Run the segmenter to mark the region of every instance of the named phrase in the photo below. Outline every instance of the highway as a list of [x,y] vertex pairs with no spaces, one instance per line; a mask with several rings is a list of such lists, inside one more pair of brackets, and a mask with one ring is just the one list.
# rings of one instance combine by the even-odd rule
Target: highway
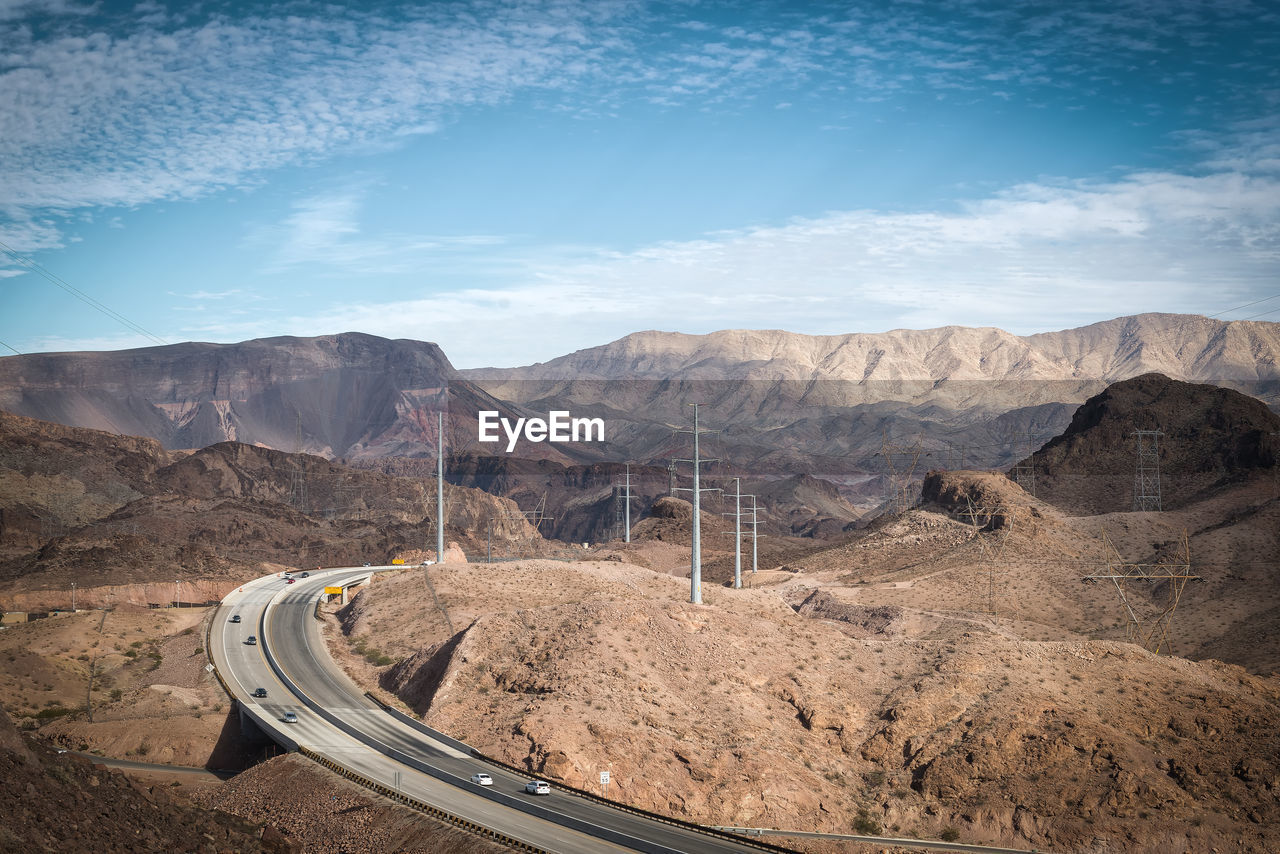
[[[629,812],[555,788],[549,796],[524,795],[526,778],[474,757],[457,745],[438,740],[373,703],[331,660],[312,612],[325,585],[339,586],[369,575],[370,568],[317,571],[291,585],[276,576],[257,579],[229,595],[216,613],[210,634],[210,651],[216,667],[238,702],[271,737],[287,749],[306,748],[335,763],[411,797],[519,841],[556,854],[621,851],[670,852],[745,852],[787,849],[701,832]],[[493,787],[479,787],[468,781],[479,770],[492,775]],[[251,696],[258,687],[268,690],[265,699]],[[297,714],[297,723],[282,722],[287,712]],[[259,640],[254,646],[245,642],[250,634]],[[233,613],[241,617],[240,623],[229,622]]]

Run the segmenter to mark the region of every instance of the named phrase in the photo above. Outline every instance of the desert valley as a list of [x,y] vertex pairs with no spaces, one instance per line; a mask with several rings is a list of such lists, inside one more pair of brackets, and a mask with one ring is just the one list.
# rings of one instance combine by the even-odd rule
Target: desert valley
[[[207,650],[219,601],[256,578],[335,567],[380,567],[344,605],[335,595],[314,610],[330,656],[363,691],[498,761],[561,786],[599,793],[599,772],[609,771],[608,799],[691,823],[1076,853],[1277,851],[1280,836],[1280,324],[1147,314],[1033,337],[962,327],[841,337],[738,330],[699,336],[646,332],[528,368],[455,370],[436,345],[357,334],[0,358],[0,679],[5,851],[162,848],[198,851],[487,851],[501,846],[387,798],[246,730]],[[601,442],[520,442],[512,454],[477,440],[478,412],[528,419],[561,410],[604,422]],[[690,602],[693,477],[692,403],[701,404],[700,534],[702,602]],[[793,851],[908,851],[891,843],[779,834],[760,838]],[[58,820],[71,803],[90,804],[83,823]],[[437,443],[444,443],[443,509],[437,502]],[[448,547],[436,563],[437,519]]]

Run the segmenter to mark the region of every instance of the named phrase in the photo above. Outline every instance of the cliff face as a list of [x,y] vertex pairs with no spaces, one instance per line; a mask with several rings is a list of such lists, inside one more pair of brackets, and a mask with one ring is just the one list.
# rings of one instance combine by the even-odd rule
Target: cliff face
[[0,359],[0,408],[39,419],[126,434],[151,436],[170,448],[197,448],[228,440],[335,456],[385,443],[418,447],[434,444],[434,412],[442,407],[453,368],[435,344],[350,333],[312,338],[272,338],[227,345],[195,343],[114,352],[41,354]]

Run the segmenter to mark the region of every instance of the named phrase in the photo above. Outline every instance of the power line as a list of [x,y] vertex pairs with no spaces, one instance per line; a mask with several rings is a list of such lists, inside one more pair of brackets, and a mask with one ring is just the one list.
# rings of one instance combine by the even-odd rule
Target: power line
[[22,355],[22,353],[6,343],[0,340],[0,345],[11,351],[15,354]]
[[50,282],[96,310],[119,322],[127,328],[159,345],[167,345],[168,342],[151,333],[139,325],[103,304],[49,271],[30,258],[22,255],[5,243],[0,242],[0,250],[2,250],[21,266],[40,275]]
[[[1210,319],[1219,317],[1222,315],[1263,303],[1280,297],[1280,293],[1279,293],[1232,308],[1227,309],[1212,315],[1205,316]],[[1272,313],[1271,310],[1265,313]]]

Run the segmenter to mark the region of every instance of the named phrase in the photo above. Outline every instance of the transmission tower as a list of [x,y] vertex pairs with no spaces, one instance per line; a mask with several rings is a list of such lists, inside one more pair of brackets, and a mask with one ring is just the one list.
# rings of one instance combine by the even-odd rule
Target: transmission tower
[[[631,500],[629,463],[626,463],[625,481],[621,484],[614,483],[615,529],[620,529],[619,533],[626,543],[630,543],[630,532],[631,528],[630,517]],[[621,493],[618,489],[619,485],[624,489]]]
[[922,444],[918,435],[913,445],[908,446],[891,443],[886,431],[883,436],[880,454],[884,457],[888,475],[888,492],[887,499],[891,512],[900,514],[911,508],[916,503],[912,482],[915,470],[922,452]]
[[698,408],[702,404],[690,403],[694,408],[693,430],[680,430],[676,432],[693,434],[694,454],[692,459],[673,459],[673,465],[677,462],[688,462],[693,464],[693,486],[691,490],[693,498],[692,503],[691,584],[690,603],[701,604],[701,529],[700,525],[701,499],[701,467],[703,463],[717,461],[713,459],[703,459],[700,455],[700,438],[701,434],[717,432],[700,429]]
[[[977,571],[977,578],[974,589],[977,604],[973,610],[994,615],[998,615],[1002,585],[1003,552],[1012,527],[1012,515],[1004,505],[975,505],[972,500],[966,499],[967,509],[960,514],[967,517],[972,528],[971,540],[978,542],[982,555]],[[997,528],[993,524],[997,519],[1000,523]],[[982,536],[989,531],[992,536]]]
[[968,446],[965,442],[958,445],[948,442],[947,445],[947,468],[953,471],[965,469]]
[[437,415],[438,440],[437,459],[436,544],[437,563],[443,563],[444,551],[444,525],[445,513],[443,484],[444,480],[444,433],[443,412],[439,411]]
[[1133,511],[1162,511],[1162,504],[1158,449],[1158,438],[1163,435],[1161,431],[1145,430],[1137,430],[1132,433],[1136,440],[1137,462],[1134,486]]
[[289,503],[301,512],[306,513],[307,495],[307,488],[306,477],[301,458],[303,442],[302,437],[302,428],[300,415],[295,415],[295,439],[291,472]]
[[499,518],[507,520],[519,520],[527,522],[532,526],[533,532],[527,540],[521,539],[515,539],[517,551],[515,556],[519,559],[534,556],[534,541],[541,533],[541,525],[545,522],[554,521],[554,518],[546,514],[546,502],[547,496],[545,491],[538,502],[532,510],[524,511],[518,510],[514,512],[505,514]]
[[[1125,638],[1157,654],[1169,644],[1169,624],[1188,581],[1202,581],[1201,577],[1191,573],[1188,538],[1185,530],[1181,542],[1181,554],[1154,564],[1126,563],[1103,531],[1105,565],[1098,571],[1081,579],[1085,584],[1108,580],[1115,586],[1128,619]],[[1140,587],[1147,595],[1138,594],[1134,586]]]
[[1022,462],[1014,466],[1012,473],[1013,479],[1028,495],[1035,496],[1035,481],[1034,454],[1035,449],[1033,435],[1028,431],[1025,438],[1026,454]]

